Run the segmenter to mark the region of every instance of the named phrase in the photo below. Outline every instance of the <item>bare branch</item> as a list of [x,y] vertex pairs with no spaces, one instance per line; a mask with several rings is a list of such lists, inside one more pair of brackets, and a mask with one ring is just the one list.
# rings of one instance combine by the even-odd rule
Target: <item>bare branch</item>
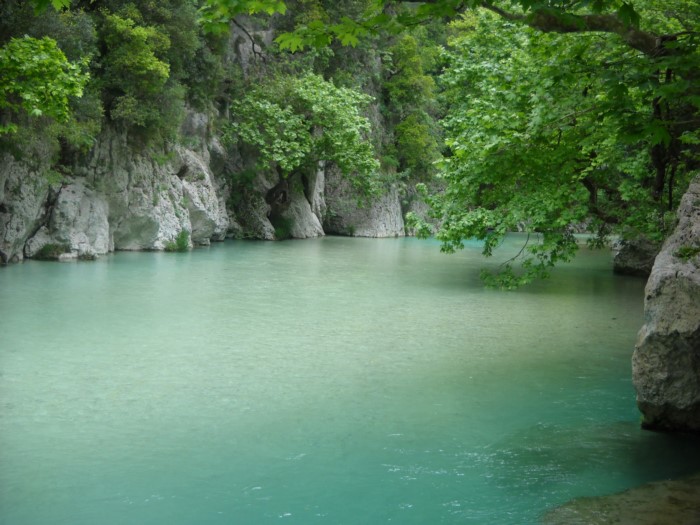
[[[265,57],[262,52],[263,51],[262,47],[257,44],[254,38],[248,30],[241,24],[234,19],[231,19],[231,22],[243,32],[249,39],[251,43],[251,49],[254,58],[260,57],[265,62]],[[256,46],[260,47],[260,51],[256,51]]]

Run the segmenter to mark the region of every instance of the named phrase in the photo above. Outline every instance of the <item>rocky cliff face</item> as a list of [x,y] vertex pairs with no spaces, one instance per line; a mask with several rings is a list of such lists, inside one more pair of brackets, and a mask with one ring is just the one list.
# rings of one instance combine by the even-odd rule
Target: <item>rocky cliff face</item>
[[70,168],[69,173],[50,185],[47,178],[48,162],[33,171],[26,162],[19,162],[6,153],[0,173],[0,221],[1,233],[0,250],[4,262],[19,261],[25,257],[76,258],[92,258],[116,250],[162,250],[185,230],[191,243],[202,245],[225,237],[229,223],[222,193],[210,169],[210,147],[206,137],[207,120],[203,115],[191,114],[183,125],[183,138],[195,146],[176,145],[167,150],[139,152],[129,145],[125,134],[106,128],[87,157]]
[[650,429],[700,432],[700,174],[691,184],[681,203],[678,213],[679,223],[674,233],[665,243],[654,264],[645,292],[645,323],[640,332],[633,358],[633,378],[637,393],[638,405],[644,416],[643,426]]
[[384,194],[359,205],[357,194],[353,191],[350,183],[341,177],[337,171],[332,170],[327,174],[326,183],[326,210],[324,216],[324,227],[326,231],[333,234],[363,237],[395,237],[404,235],[404,222],[399,193],[395,186],[388,187]]
[[0,263],[17,262],[23,259],[24,245],[46,221],[50,211],[51,204],[55,200],[56,188],[51,185],[48,178],[44,175],[48,169],[48,159],[39,159],[39,163],[33,164],[18,162],[10,153],[0,156]]
[[229,236],[258,239],[303,238],[322,236],[326,233],[376,237],[403,235],[403,221],[398,193],[395,188],[360,208],[351,185],[329,166],[320,163],[316,173],[281,182],[276,174],[258,173],[251,182],[231,189],[230,176],[246,166],[239,152],[227,153],[210,133],[208,119],[202,114],[190,113],[182,126],[182,143],[158,150],[138,151],[129,145],[126,135],[107,127],[89,154],[69,169],[70,174],[50,182],[50,157],[31,166],[5,153],[0,169],[0,256],[3,263],[20,261],[24,258],[93,258],[115,250],[163,250],[185,231],[193,245],[205,245]]

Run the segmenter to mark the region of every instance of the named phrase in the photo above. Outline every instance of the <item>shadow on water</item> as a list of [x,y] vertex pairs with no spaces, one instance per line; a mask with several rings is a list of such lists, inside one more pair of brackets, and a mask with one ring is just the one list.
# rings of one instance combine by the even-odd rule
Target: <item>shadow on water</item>
[[[506,483],[523,477],[513,475],[514,471],[528,473],[529,484],[540,485],[565,482],[578,484],[578,489],[572,493],[571,497],[604,495],[614,491],[617,484],[619,490],[653,481],[686,476],[700,471],[700,441],[696,436],[663,434],[641,430],[638,423],[621,421],[616,423],[602,425],[594,423],[578,427],[564,426],[553,424],[539,424],[511,435],[495,444],[492,459],[496,464],[508,463],[511,467],[499,473],[505,477],[499,481]],[[598,487],[601,472],[606,472],[605,488],[601,491]],[[590,483],[580,483],[588,479]]]

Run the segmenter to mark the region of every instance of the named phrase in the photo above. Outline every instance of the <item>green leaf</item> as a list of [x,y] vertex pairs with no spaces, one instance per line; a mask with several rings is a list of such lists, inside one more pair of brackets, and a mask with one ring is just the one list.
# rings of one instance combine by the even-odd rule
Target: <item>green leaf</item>
[[649,135],[649,140],[652,145],[662,144],[667,147],[670,145],[672,138],[667,128],[660,120],[655,120],[647,127],[647,131]]
[[301,36],[297,33],[291,32],[293,33],[283,33],[276,38],[275,41],[279,46],[283,50],[288,50],[292,52],[296,52],[304,47],[304,41]]
[[51,0],[51,4],[56,11],[60,11],[60,10],[69,8],[71,3],[71,0]]
[[640,21],[640,17],[632,5],[624,1],[617,11],[617,15],[622,22],[627,26],[639,28]]

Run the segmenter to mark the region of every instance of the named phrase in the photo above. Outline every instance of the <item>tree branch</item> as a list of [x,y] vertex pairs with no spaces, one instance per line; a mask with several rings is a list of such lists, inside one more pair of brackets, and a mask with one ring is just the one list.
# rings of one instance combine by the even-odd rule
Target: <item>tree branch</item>
[[[251,43],[251,47],[252,53],[254,58],[260,57],[265,62],[265,57],[262,53],[262,47],[257,44],[254,38],[251,34],[243,25],[238,22],[232,17],[231,22],[237,27],[247,36]],[[260,52],[256,51],[256,46],[260,47]]]
[[526,15],[510,12],[500,8],[487,1],[482,1],[480,6],[491,11],[508,20],[520,22],[543,32],[571,33],[590,32],[601,32],[617,34],[629,46],[653,58],[664,53],[663,42],[674,37],[663,37],[628,25],[621,21],[618,16],[611,14],[591,14],[583,15],[561,14],[551,10],[540,9]]

